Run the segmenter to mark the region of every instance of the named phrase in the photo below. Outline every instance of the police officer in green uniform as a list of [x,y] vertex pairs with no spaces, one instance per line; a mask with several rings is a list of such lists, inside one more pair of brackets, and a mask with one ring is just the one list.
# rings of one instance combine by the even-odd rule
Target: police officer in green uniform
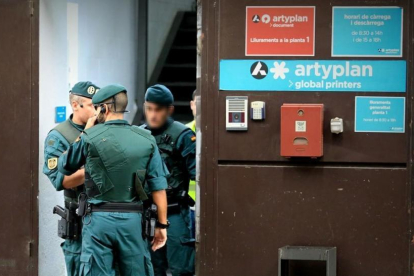
[[[103,88],[94,96],[92,101],[97,109],[96,117],[89,120],[82,135],[69,148],[59,159],[58,166],[60,172],[66,175],[71,175],[84,166],[85,170],[85,184],[87,200],[80,200],[78,213],[83,215],[83,241],[81,259],[81,276],[107,276],[114,275],[114,256],[122,276],[134,276],[153,275],[153,269],[147,244],[142,237],[142,218],[143,206],[141,200],[146,199],[146,195],[143,191],[143,186],[147,185],[151,192],[153,201],[158,207],[158,217],[157,226],[152,244],[152,250],[156,251],[165,245],[167,237],[166,231],[168,227],[166,194],[168,170],[163,163],[155,140],[148,131],[130,125],[123,118],[128,102],[126,90],[122,85],[110,85]],[[96,120],[99,124],[94,127]]]
[[168,268],[169,268],[173,276],[181,276],[194,275],[195,271],[195,242],[191,234],[190,205],[194,205],[194,201],[188,196],[189,180],[195,180],[195,134],[191,129],[180,123],[175,121],[170,117],[174,109],[173,104],[174,100],[172,94],[168,88],[162,85],[155,85],[147,89],[145,97],[145,105],[146,125],[141,126],[151,131],[155,138],[162,157],[167,166],[169,171],[167,195],[168,201],[168,219],[172,226],[169,228],[167,245],[160,250],[152,253],[152,260],[156,276],[165,276]]
[[[71,143],[73,143],[83,130],[89,118],[94,115],[95,111],[92,102],[92,97],[100,88],[92,83],[88,82],[80,82],[74,85],[70,92],[69,97],[73,113],[66,121],[58,125],[50,131],[45,141],[44,152],[45,161],[43,168],[43,172],[50,180],[57,191],[64,191],[65,206],[66,212],[72,212],[72,217],[77,218],[75,213],[79,193],[83,191],[84,175],[84,169],[80,169],[68,177],[59,172],[57,168],[57,162],[62,153],[68,149]],[[81,232],[81,224],[79,218],[78,220],[76,236],[67,237],[61,246],[64,254],[68,276],[79,276],[81,247],[82,243],[80,234]]]

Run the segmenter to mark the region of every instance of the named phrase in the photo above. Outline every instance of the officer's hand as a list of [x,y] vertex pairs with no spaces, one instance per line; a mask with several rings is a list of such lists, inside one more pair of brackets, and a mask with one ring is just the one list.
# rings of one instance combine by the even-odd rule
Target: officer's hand
[[161,248],[166,244],[167,238],[167,230],[165,229],[156,228],[154,238],[152,242],[152,250],[155,251]]
[[90,128],[94,126],[96,123],[97,119],[97,115],[95,113],[95,115],[89,118],[87,123],[85,127],[85,130]]

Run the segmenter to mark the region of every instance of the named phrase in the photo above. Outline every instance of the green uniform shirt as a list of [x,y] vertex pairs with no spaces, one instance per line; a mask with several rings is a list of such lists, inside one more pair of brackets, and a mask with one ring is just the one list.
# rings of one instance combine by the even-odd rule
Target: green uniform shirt
[[177,145],[176,149],[180,152],[182,158],[184,159],[185,167],[187,170],[189,177],[191,180],[195,180],[196,170],[195,149],[196,151],[195,133],[191,131],[188,131],[184,133],[178,138]]
[[[60,191],[64,189],[63,184],[64,175],[58,169],[57,164],[58,158],[70,147],[70,142],[65,139],[57,130],[52,130],[46,138],[44,146],[44,159],[43,172],[49,179],[57,191]],[[84,126],[75,124],[72,120],[73,115],[67,120],[77,129],[81,132],[84,130]]]
[[[196,162],[195,158],[196,146],[195,133],[190,130],[183,132],[178,138],[176,143],[174,147],[180,158],[181,158],[185,167],[181,168],[187,172],[190,180],[195,180],[196,168]],[[166,130],[174,121],[172,118],[169,118],[165,125],[159,129],[152,129],[147,125],[140,126],[151,131],[152,135],[156,137],[162,135]]]
[[[80,168],[85,165],[88,167],[87,160],[92,151],[95,152],[100,150],[93,144],[92,144],[87,135],[82,135],[81,138],[69,147],[68,151],[63,154],[59,159],[58,166],[60,172],[66,175],[69,175],[75,172]],[[105,123],[105,124],[111,131],[113,139],[106,140],[105,136],[102,137],[102,142],[117,143],[115,149],[121,150],[121,152],[126,154],[126,158],[133,160],[132,156],[128,156],[129,152],[133,152],[139,145],[136,140],[136,135],[132,135],[130,131],[124,132],[125,128],[131,129],[131,127],[126,120],[113,120]],[[144,156],[149,158],[145,179],[148,187],[150,191],[156,191],[166,189],[167,185],[166,176],[168,176],[168,172],[162,160],[156,145],[152,156]],[[126,175],[122,173],[123,168],[118,166],[115,172],[102,171],[101,174],[106,174],[110,176],[116,173],[118,179],[110,179],[114,184],[129,183],[132,181],[132,175]],[[116,152],[114,156],[109,156],[107,160],[111,160],[111,162],[117,162],[118,156]],[[96,204],[105,201],[104,199],[99,199],[95,200],[91,200],[91,202]],[[124,171],[129,171],[126,166]],[[130,166],[134,166],[136,164],[129,164]],[[95,173],[101,173],[95,170]],[[134,156],[135,160],[138,156]],[[100,153],[104,154],[108,153]]]

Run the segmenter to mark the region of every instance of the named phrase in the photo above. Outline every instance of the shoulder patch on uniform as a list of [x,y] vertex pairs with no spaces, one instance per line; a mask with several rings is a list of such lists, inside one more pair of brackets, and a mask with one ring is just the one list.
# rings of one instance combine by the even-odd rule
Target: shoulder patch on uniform
[[56,158],[49,158],[48,161],[48,169],[51,170],[55,169],[57,166],[58,162],[58,158],[54,157]]
[[53,146],[55,144],[55,140],[49,140],[48,142],[48,146]]
[[192,136],[191,139],[192,142],[196,141],[196,136]]

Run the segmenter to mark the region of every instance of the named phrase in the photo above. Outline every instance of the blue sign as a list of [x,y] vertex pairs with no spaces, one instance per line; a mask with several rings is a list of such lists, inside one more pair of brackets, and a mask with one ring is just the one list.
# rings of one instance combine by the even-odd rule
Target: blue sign
[[349,57],[353,56],[374,57],[388,56],[389,57],[402,57],[403,23],[403,9],[399,7],[333,7],[333,13],[332,36],[332,56],[340,57],[341,56]]
[[61,107],[56,107],[55,110],[55,123],[60,123],[65,121],[66,119],[66,107],[64,106],[59,106]]
[[400,60],[375,61],[369,60],[356,60],[352,61],[340,60],[266,60],[262,61],[252,60],[220,60],[220,81],[219,86],[220,90],[253,91],[307,91],[330,92],[340,91],[347,92],[406,92],[406,61]]
[[357,96],[355,99],[355,132],[372,132],[395,133],[405,133],[405,97],[363,97]]

